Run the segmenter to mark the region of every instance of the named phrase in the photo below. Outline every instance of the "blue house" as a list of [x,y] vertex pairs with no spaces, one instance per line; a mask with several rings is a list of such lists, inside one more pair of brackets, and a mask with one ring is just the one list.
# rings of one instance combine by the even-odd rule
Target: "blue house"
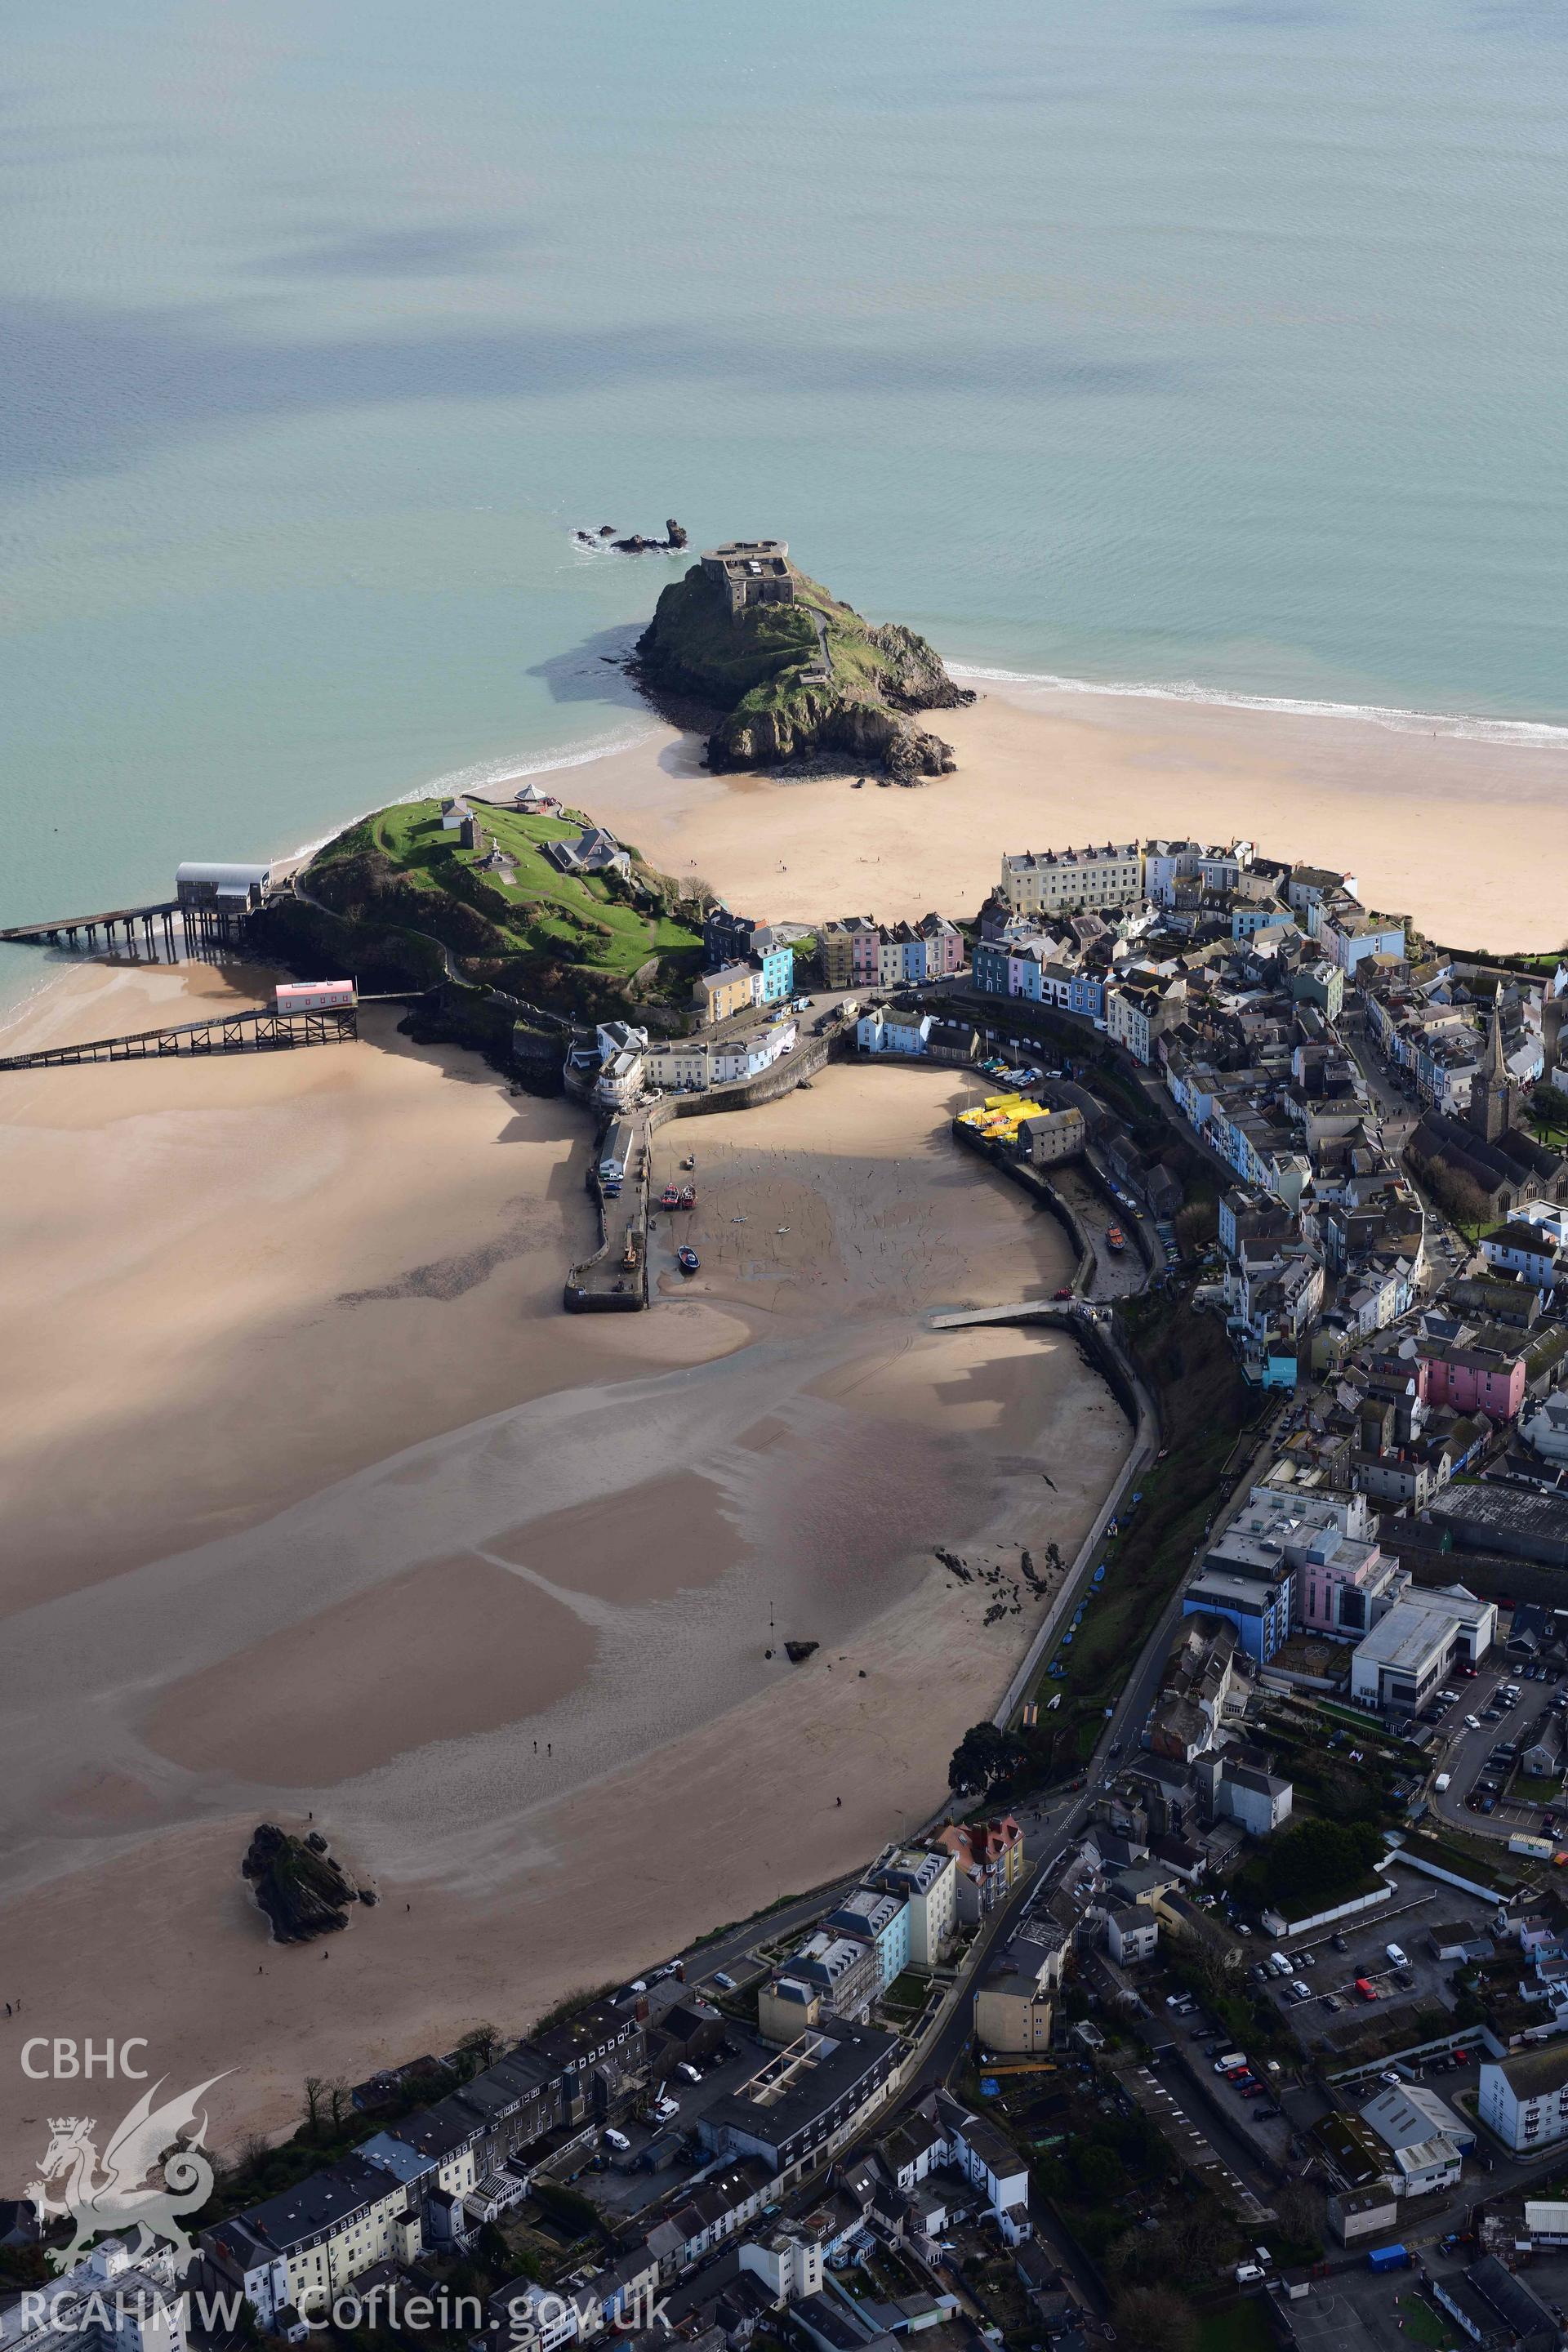
[[1197,1613],[1224,1616],[1235,1626],[1242,1650],[1258,1664],[1267,1664],[1283,1644],[1289,1633],[1291,1580],[1288,1573],[1280,1580],[1246,1574],[1222,1567],[1205,1568],[1188,1588],[1184,1598],[1184,1615]]
[[771,1003],[787,1000],[795,993],[794,945],[777,939],[770,927],[753,931],[750,960],[761,973],[760,1003]]
[[876,1945],[883,1989],[891,1984],[908,1965],[910,1948],[909,1900],[894,1893],[873,1886],[860,1886],[824,1922],[826,1927],[842,1936]]

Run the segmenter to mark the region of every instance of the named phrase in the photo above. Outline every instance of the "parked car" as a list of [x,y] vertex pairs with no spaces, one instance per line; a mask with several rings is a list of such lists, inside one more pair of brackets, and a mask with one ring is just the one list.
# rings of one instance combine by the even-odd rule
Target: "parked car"
[[1336,1932],[1331,1939],[1331,1948],[1338,1953],[1342,1954],[1348,1952],[1349,1946],[1347,1937],[1342,1932]]
[[717,1970],[713,1974],[712,1982],[722,1990],[732,1991],[736,1990],[735,1980],[726,1971]]

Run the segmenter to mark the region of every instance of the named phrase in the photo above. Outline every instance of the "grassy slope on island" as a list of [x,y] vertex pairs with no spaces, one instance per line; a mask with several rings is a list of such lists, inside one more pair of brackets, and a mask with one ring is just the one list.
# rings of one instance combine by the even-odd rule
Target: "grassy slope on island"
[[628,884],[615,877],[563,875],[542,853],[545,842],[576,835],[581,826],[567,818],[486,807],[482,822],[512,863],[511,875],[480,870],[480,852],[463,849],[455,832],[443,829],[438,802],[427,800],[394,805],[362,819],[319,851],[310,868],[310,887],[337,912],[403,922],[433,934],[463,958],[523,966],[537,984],[548,985],[548,973],[594,975],[623,985],[655,957],[659,961],[659,982],[681,995],[701,960],[700,939],[674,914],[679,887],[671,878],[636,863]]
[[[755,605],[732,614],[726,598],[699,565],[664,591],[637,653],[651,682],[715,707],[726,715],[710,740],[710,761],[716,766],[745,765],[830,747],[932,774],[952,762],[949,748],[909,724],[909,713],[921,709],[956,707],[971,698],[952,680],[929,644],[900,625],[876,628],[816,582],[792,567],[796,598],[792,604]],[[827,675],[823,675],[818,621],[826,642]]]

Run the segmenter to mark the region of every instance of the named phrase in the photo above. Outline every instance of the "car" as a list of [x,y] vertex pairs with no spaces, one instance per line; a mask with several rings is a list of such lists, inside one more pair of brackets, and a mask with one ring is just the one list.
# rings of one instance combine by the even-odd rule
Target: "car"
[[1070,1300],[1073,1295],[1070,1286],[1064,1286],[1058,1288],[1053,1294],[1053,1299],[1058,1302]]
[[1366,1976],[1359,1976],[1354,1981],[1354,1990],[1363,2000],[1369,2002],[1375,2001],[1378,1997],[1377,1990],[1372,1981]]
[[1481,1799],[1479,1809],[1484,1815],[1489,1815],[1495,1809],[1497,1801],[1494,1796],[1488,1794]]
[[1472,1732],[1479,1731],[1481,1727],[1479,1718],[1473,1715],[1467,1715],[1464,1719],[1464,1726],[1466,1729]]
[[700,2071],[689,2061],[678,2061],[675,2071],[681,2075],[683,2079],[693,2084],[700,2084],[703,2078]]
[[1255,2262],[1244,2262],[1235,2266],[1233,2276],[1237,2284],[1249,2284],[1261,2282],[1266,2274],[1262,2267]]
[[1331,2013],[1337,2012],[1342,2005],[1339,1998],[1334,1993],[1326,1993],[1320,1997],[1321,2005]]
[[660,2121],[668,2120],[679,2114],[679,2102],[668,2095],[663,2095],[654,2103],[651,2111],[653,2116]]
[[1379,2078],[1383,2083],[1395,2089],[1402,2089],[1405,2085],[1405,2077],[1392,2068],[1382,2071]]
[[732,1991],[737,1989],[735,1979],[723,1970],[717,1970],[713,1973],[712,1983],[724,1991]]
[[601,2137],[605,2144],[620,2152],[628,2152],[631,2146],[629,2138],[623,2133],[612,2126],[605,2126]]
[[1349,1946],[1347,1937],[1342,1932],[1336,1932],[1331,1939],[1331,1948],[1338,1953],[1342,1954],[1348,1952]]
[[1293,1980],[1287,1988],[1292,2000],[1299,2004],[1311,2000],[1310,1989],[1305,1982],[1298,1979]]

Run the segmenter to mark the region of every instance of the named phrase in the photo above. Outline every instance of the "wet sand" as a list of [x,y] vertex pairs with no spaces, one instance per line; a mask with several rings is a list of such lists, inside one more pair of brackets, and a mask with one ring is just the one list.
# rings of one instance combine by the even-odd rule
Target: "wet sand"
[[1353,873],[1369,907],[1406,914],[1443,945],[1514,951],[1549,950],[1568,936],[1568,753],[1558,730],[1544,742],[1519,734],[1492,739],[1356,718],[1102,695],[982,679],[972,709],[932,714],[929,723],[955,746],[959,772],[919,790],[853,788],[847,777],[784,783],[750,776],[710,777],[699,765],[700,742],[670,730],[572,774],[572,794],[668,871],[701,877],[737,906],[779,920],[868,912],[885,921],[916,918],[931,908],[970,916],[998,879],[1002,852],[1154,835],[1253,839],[1262,853]]
[[[564,1318],[558,1286],[587,1234],[587,1116],[563,1102],[512,1097],[470,1056],[412,1047],[374,1011],[360,1045],[299,1054],[12,1076],[0,1104],[0,1314],[26,1339],[0,1362],[0,1448],[11,1506],[0,1591],[5,1996],[24,2005],[0,2032],[145,2032],[154,2067],[187,2080],[237,2068],[215,2098],[215,2139],[288,2121],[305,2073],[358,2074],[452,2038],[482,2016],[516,2028],[573,1985],[631,1972],[712,1926],[844,1868],[941,1801],[949,1749],[1004,1687],[1038,1606],[1015,1577],[1019,1546],[1074,1545],[1126,1449],[1121,1415],[1060,1336],[930,1331],[931,1308],[1048,1291],[1068,1265],[1058,1229],[953,1150],[946,1123],[976,1082],[951,1073],[840,1068],[757,1114],[682,1122],[659,1145],[698,1156],[702,1276],[676,1276],[668,1219],[656,1233],[658,1303],[641,1318]],[[383,1898],[329,1948],[273,1948],[237,1872],[254,1822],[310,1815]],[[73,974],[31,1026],[79,1036],[136,1028],[253,997],[259,974],[88,969]],[[38,2136],[29,2099],[6,2104],[0,2178],[26,2178]],[[998,1568],[1004,1585],[961,1586],[934,1562],[938,1543]],[[823,1646],[800,1668],[781,1655],[794,1635]]]

